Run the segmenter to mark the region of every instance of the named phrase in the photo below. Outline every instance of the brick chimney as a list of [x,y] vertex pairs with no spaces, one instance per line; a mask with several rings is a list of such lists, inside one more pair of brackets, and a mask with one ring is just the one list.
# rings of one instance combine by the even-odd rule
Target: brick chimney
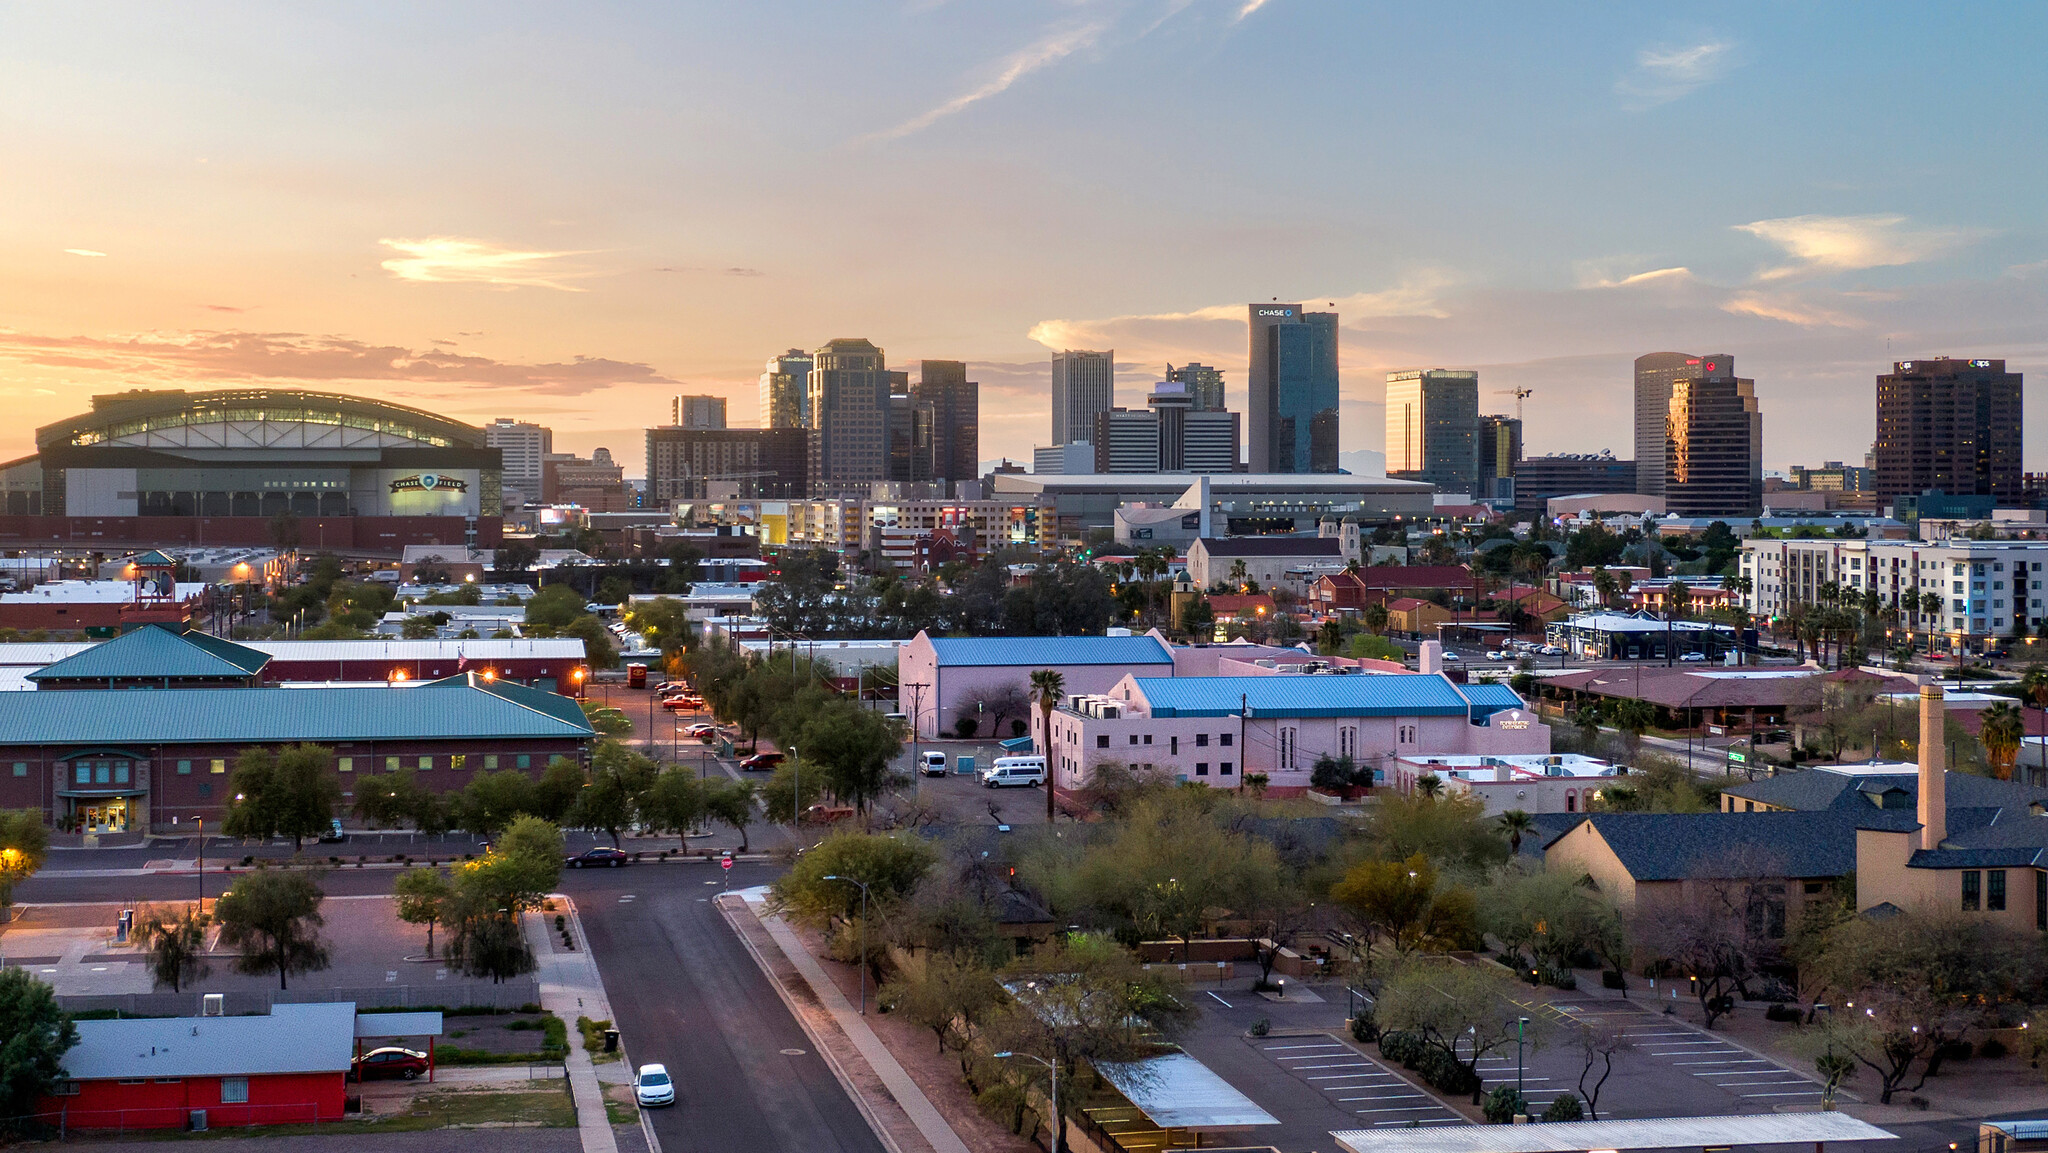
[[1920,727],[1918,751],[1918,820],[1921,826],[1920,848],[1937,849],[1945,837],[1945,726],[1946,716],[1943,690],[1938,683],[1929,683],[1920,688]]

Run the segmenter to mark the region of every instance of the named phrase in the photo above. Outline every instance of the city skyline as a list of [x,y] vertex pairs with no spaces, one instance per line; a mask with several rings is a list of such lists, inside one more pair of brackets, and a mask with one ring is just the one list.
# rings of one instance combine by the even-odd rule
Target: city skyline
[[[1861,457],[1875,434],[1872,379],[1895,361],[1947,355],[2004,359],[2016,373],[2048,370],[2048,223],[2021,197],[2048,157],[2031,122],[1986,133],[1983,109],[2026,104],[2044,24],[2034,11],[1730,7],[1705,22],[1622,8],[1544,15],[1502,6],[1475,20],[1306,2],[1104,2],[1077,5],[809,7],[800,16],[816,35],[792,42],[787,12],[618,12],[601,21],[514,8],[482,21],[392,7],[343,28],[312,12],[103,13],[89,6],[11,10],[0,38],[0,87],[17,119],[0,152],[11,209],[0,230],[0,394],[22,417],[0,452],[26,454],[31,430],[122,388],[272,386],[337,389],[440,411],[479,427],[507,415],[553,427],[565,451],[631,443],[682,392],[726,395],[733,426],[755,425],[761,364],[778,351],[858,335],[910,360],[958,359],[982,386],[981,457],[1027,459],[1045,429],[1050,349],[1116,348],[1118,392],[1142,396],[1170,362],[1222,369],[1229,409],[1248,413],[1244,300],[1278,299],[1342,316],[1340,445],[1377,444],[1385,373],[1437,364],[1479,370],[1489,389],[1528,387],[1526,452],[1630,451],[1631,360],[1657,348],[1716,348],[1741,357],[1770,421],[1765,467]],[[1669,181],[1668,142],[1742,166],[1742,181]],[[1929,41],[1973,44],[1974,67],[1954,76],[1890,65]],[[1448,94],[1395,83],[1390,61],[1457,67],[1469,81]],[[1959,137],[1990,155],[1998,181],[1952,180]],[[1050,171],[1034,158],[1084,147],[1130,162]],[[935,174],[913,211],[886,190],[906,167]],[[2048,467],[2048,410],[2032,406],[2029,471]],[[795,176],[822,163],[840,173],[829,199]],[[1156,172],[1199,170],[1204,180],[1163,186]],[[1278,103],[1316,110],[1280,119],[1258,113]]]

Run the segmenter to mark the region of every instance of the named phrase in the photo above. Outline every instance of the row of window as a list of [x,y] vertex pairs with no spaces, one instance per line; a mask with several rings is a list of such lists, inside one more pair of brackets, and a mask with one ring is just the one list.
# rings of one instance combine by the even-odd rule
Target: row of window
[[[1226,732],[1216,735],[1216,743],[1223,747],[1232,747],[1235,734]],[[1095,746],[1099,749],[1111,748],[1111,740],[1109,734],[1097,734]],[[1194,734],[1194,747],[1208,747],[1210,743],[1210,734]],[[1180,736],[1174,735],[1169,737],[1169,752],[1174,755],[1178,755]],[[1129,745],[1141,745],[1140,734],[1129,734]],[[1153,745],[1153,734],[1142,734],[1142,745]],[[1070,730],[1068,735],[1071,744],[1077,740],[1078,730]]]
[[[73,780],[76,785],[122,785],[131,783],[136,763],[123,759],[108,760],[81,760],[73,762]],[[392,754],[383,758],[385,772],[395,772],[408,765],[421,771],[430,771],[443,761],[449,769],[459,771],[469,767],[470,754],[449,754],[441,757],[422,755],[412,758]],[[224,757],[201,760],[179,759],[174,762],[177,775],[191,775],[198,764],[209,774],[225,774],[228,770],[228,761]],[[343,756],[336,758],[337,772],[352,773],[360,766],[366,771],[372,768],[375,758]],[[500,769],[502,757],[498,754],[482,754],[482,770],[493,771]],[[532,754],[515,754],[510,757],[513,767],[524,770],[532,768]],[[25,779],[30,773],[30,761],[13,761],[12,776]],[[1230,744],[1226,735],[1223,744]]]
[[2007,870],[1964,870],[1962,874],[1961,908],[1966,911],[1977,911],[1981,908],[1988,911],[2002,911],[2006,909],[2006,892]]

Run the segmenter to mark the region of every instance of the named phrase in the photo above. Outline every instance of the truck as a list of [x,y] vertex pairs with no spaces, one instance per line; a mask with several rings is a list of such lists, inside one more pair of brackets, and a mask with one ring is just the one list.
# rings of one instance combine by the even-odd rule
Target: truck
[[634,689],[643,689],[647,687],[648,667],[644,664],[634,663],[627,666],[628,679],[628,687]]

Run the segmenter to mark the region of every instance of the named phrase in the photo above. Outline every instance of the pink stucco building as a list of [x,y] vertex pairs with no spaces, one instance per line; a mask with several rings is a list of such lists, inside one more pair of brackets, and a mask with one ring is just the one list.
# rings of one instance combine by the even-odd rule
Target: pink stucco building
[[1436,674],[1292,673],[1262,670],[1261,675],[1173,677],[1125,675],[1103,693],[1071,693],[1052,717],[1049,764],[1061,789],[1086,788],[1094,767],[1107,761],[1136,766],[1136,770],[1221,787],[1237,787],[1248,773],[1266,774],[1270,792],[1287,795],[1307,790],[1313,764],[1324,754],[1379,768],[1428,754],[1457,755],[1543,754],[1550,751],[1550,730],[1504,685],[1458,685]]
[[[974,713],[977,699],[1011,689],[1028,693],[1033,672],[1049,669],[1061,673],[1066,694],[1103,693],[1125,676],[1174,677],[1174,652],[1156,635],[1049,637],[932,637],[922,631],[899,650],[898,663],[901,709],[912,716],[920,738],[950,735],[960,715]],[[1027,717],[1034,732],[1038,727],[1035,708]],[[1008,738],[1008,731],[992,734]]]

